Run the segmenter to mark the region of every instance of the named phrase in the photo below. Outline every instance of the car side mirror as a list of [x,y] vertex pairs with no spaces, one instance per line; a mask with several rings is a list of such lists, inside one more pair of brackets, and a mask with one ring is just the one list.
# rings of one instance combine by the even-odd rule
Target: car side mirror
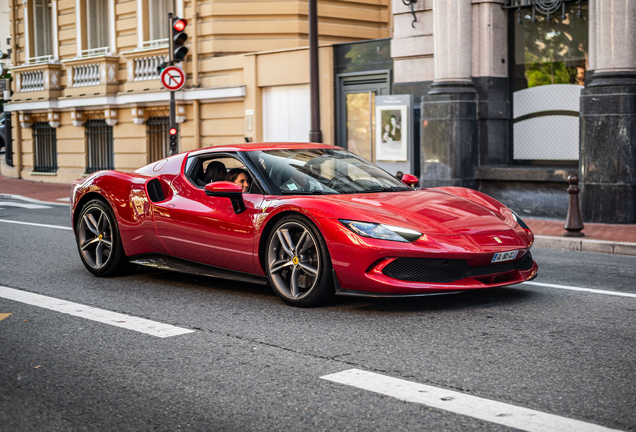
[[242,187],[232,182],[225,181],[211,182],[205,186],[205,195],[213,197],[225,197],[230,199],[235,213],[236,214],[243,213],[246,209],[244,201],[242,197]]
[[411,187],[414,187],[419,185],[419,178],[413,175],[409,174],[404,174],[401,180],[403,183]]

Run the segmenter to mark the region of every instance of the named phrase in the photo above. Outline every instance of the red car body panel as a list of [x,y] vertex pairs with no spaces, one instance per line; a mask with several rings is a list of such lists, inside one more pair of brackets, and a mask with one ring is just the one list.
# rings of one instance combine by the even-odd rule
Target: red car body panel
[[[339,289],[350,292],[402,295],[413,295],[483,288],[515,284],[534,277],[538,269],[535,262],[530,270],[513,270],[495,276],[471,277],[450,283],[423,283],[394,279],[382,273],[383,267],[397,258],[428,258],[463,259],[472,267],[489,265],[495,253],[518,250],[517,261],[525,255],[534,241],[532,233],[518,225],[511,211],[494,199],[474,190],[454,187],[435,188],[415,191],[333,195],[266,195],[243,193],[246,211],[235,214],[229,198],[207,196],[204,189],[193,185],[184,174],[187,157],[215,152],[230,152],[298,148],[334,148],[328,145],[310,144],[269,143],[216,147],[173,156],[148,165],[130,173],[103,171],[75,182],[71,199],[71,211],[74,216],[84,201],[98,193],[110,204],[116,216],[125,253],[129,257],[147,254],[163,254],[230,270],[262,276],[266,274],[262,265],[261,247],[267,240],[266,226],[282,213],[299,213],[309,218],[321,232],[327,245]],[[339,220],[351,220],[386,224],[415,230],[425,234],[414,242],[398,242],[361,237],[344,226]],[[159,180],[165,198],[154,203],[149,197],[149,181]]]

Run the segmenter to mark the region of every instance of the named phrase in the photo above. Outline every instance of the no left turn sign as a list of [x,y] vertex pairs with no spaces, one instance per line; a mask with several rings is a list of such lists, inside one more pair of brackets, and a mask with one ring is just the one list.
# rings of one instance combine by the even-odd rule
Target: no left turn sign
[[172,91],[176,91],[181,89],[185,84],[185,74],[180,68],[172,66],[168,66],[161,72],[160,79],[162,84],[167,90]]

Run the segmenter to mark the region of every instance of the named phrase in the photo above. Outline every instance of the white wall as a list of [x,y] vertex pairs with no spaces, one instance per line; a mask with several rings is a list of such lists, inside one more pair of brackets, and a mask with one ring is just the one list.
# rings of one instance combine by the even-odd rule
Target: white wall
[[293,86],[280,86],[263,88],[263,142],[308,142],[310,127],[310,90],[309,85],[295,85]]

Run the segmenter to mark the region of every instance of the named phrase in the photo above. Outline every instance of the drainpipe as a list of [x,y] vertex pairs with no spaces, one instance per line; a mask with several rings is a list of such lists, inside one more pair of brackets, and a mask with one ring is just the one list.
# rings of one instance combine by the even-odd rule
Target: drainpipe
[[318,50],[318,30],[317,7],[317,0],[309,0],[309,10],[308,14],[309,22],[309,45],[310,67],[310,92],[311,128],[309,136],[310,142],[322,143],[322,133],[320,129],[320,108],[319,75]]
[[[193,65],[192,69],[193,77],[193,87],[197,88],[200,86],[198,72],[199,74],[198,59],[198,0],[192,0],[193,14],[192,20],[193,22],[193,52],[192,61]],[[194,139],[196,148],[201,148],[200,139],[200,101],[196,98],[193,102],[194,130]]]
[[192,0],[193,14],[192,20],[193,22],[193,49],[192,60],[193,64],[192,68],[193,78],[193,87],[199,87],[198,66],[198,19],[197,0]]

